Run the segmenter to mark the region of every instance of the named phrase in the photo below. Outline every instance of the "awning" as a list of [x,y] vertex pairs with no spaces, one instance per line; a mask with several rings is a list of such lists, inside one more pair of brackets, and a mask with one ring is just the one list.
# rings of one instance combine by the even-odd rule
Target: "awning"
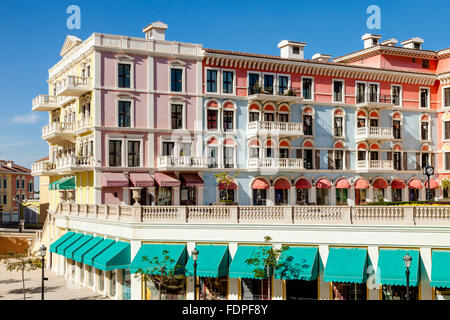
[[129,186],[129,182],[128,180],[122,172],[103,172],[102,175],[102,187],[124,187]]
[[87,265],[94,266],[94,259],[108,248],[115,243],[115,241],[111,239],[104,239],[94,247],[88,252],[84,255],[82,263],[87,264]]
[[130,180],[135,187],[154,187],[154,180],[150,175],[149,173],[145,172],[135,172],[129,174]]
[[287,250],[283,251],[279,259],[282,264],[281,268],[277,269],[275,272],[275,279],[292,280],[304,280],[311,281],[317,279],[318,271],[318,247],[304,247],[290,246]]
[[56,248],[67,240],[75,234],[75,232],[68,232],[62,236],[57,240],[50,245],[50,252],[56,252]]
[[253,183],[251,187],[253,189],[269,189],[269,185],[265,180],[258,178],[253,182]]
[[360,283],[365,283],[367,274],[366,272],[367,264],[367,248],[354,248],[334,247],[330,247],[324,274],[324,281],[327,282]]
[[235,182],[231,182],[228,186],[226,183],[219,183],[219,188],[220,190],[227,189],[237,189],[237,184]]
[[96,237],[92,238],[73,253],[73,260],[83,263],[83,259],[86,254],[87,253],[97,245],[101,242],[102,242],[104,238],[100,237]]
[[181,182],[186,186],[195,187],[204,186],[204,182],[202,178],[196,173],[182,173],[180,174]]
[[158,172],[154,174],[154,178],[158,185],[162,187],[174,187],[179,186],[182,184],[181,183],[176,177],[173,173],[166,173]]
[[49,185],[49,190],[71,190],[75,189],[75,177],[71,176],[69,177],[65,177],[58,180],[54,182]]
[[336,182],[335,188],[338,189],[347,189],[351,188],[351,184],[349,183],[347,179],[343,178],[341,179]]
[[326,189],[331,188],[331,183],[327,179],[321,178],[323,179],[319,179],[316,183],[316,188],[322,189]]
[[373,187],[376,189],[386,189],[388,186],[387,182],[383,179],[376,179],[373,183]]
[[75,233],[75,234],[65,241],[60,245],[56,248],[56,253],[61,255],[65,255],[65,253],[66,249],[83,236],[83,234],[81,233]]
[[108,271],[118,269],[128,269],[130,264],[131,258],[131,248],[130,243],[127,242],[117,241],[97,256],[94,259],[94,267],[104,271]]
[[450,288],[450,250],[433,250],[432,252],[431,287],[439,287]]
[[285,179],[280,179],[276,181],[274,185],[274,189],[285,189],[290,190],[291,187],[289,182]]
[[295,184],[296,189],[310,189],[311,187],[311,183],[306,179],[301,179],[297,181],[296,186]]
[[[430,179],[430,188],[432,189],[439,188],[439,186],[438,182],[434,179]],[[428,179],[425,183],[425,188],[428,188]]]
[[161,271],[156,262],[166,260],[165,268],[165,272],[174,270],[174,274],[183,274],[187,260],[187,250],[185,244],[143,244],[130,265],[130,273],[137,273],[139,269],[150,274],[160,274]]
[[91,235],[84,235],[81,237],[69,246],[65,251],[64,256],[67,258],[72,259],[74,258],[73,255],[76,250],[77,250],[86,243],[94,237]]
[[270,246],[242,245],[241,244],[238,248],[229,268],[229,278],[256,278],[254,274],[254,269],[260,269],[264,268],[264,264],[257,265],[246,263],[246,259],[257,258],[263,258],[263,253],[262,249],[269,249]]
[[398,179],[394,179],[391,184],[391,188],[394,189],[403,189],[407,186],[406,185],[402,180]]
[[369,187],[369,182],[364,179],[359,179],[355,182],[354,187],[356,189],[368,189]]
[[386,285],[395,285],[406,286],[405,264],[403,258],[407,253],[412,257],[409,280],[411,286],[417,286],[419,282],[419,261],[420,257],[418,249],[380,249],[378,263],[376,273],[376,283]]
[[[197,269],[197,276],[202,277],[220,277],[228,275],[228,270],[231,259],[228,248],[228,245],[197,245],[196,249],[199,253],[198,252]],[[186,265],[186,275],[191,276],[195,275],[194,274],[193,260],[191,256]]]
[[411,189],[422,189],[423,187],[422,182],[420,180],[416,179],[412,179],[408,184],[408,188]]

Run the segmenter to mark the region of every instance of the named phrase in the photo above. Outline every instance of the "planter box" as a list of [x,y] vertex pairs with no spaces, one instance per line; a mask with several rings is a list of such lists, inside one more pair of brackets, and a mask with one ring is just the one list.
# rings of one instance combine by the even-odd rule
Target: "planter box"
[[217,206],[236,206],[239,204],[235,202],[217,202],[212,205]]

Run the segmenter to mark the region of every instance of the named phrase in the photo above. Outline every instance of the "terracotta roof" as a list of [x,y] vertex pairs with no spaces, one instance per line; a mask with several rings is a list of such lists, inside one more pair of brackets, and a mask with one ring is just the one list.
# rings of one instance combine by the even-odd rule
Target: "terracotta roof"
[[49,156],[47,156],[45,157],[35,161],[35,163],[47,160],[49,160]]
[[31,173],[31,170],[22,166],[12,163],[11,167],[8,166],[8,162],[4,160],[0,160],[0,172],[7,173],[19,173],[17,172],[23,173],[23,172],[27,173]]

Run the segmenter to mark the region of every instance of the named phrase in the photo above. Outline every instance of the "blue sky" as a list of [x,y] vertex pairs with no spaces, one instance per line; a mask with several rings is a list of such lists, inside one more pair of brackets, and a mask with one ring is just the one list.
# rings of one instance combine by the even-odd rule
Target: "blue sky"
[[[166,39],[188,42],[201,43],[204,47],[266,54],[279,55],[278,42],[285,39],[307,42],[305,57],[309,58],[315,53],[326,53],[336,57],[362,48],[361,36],[367,32],[382,34],[383,39],[395,38],[401,41],[417,35],[425,40],[423,48],[433,50],[450,47],[448,34],[449,30],[450,6],[448,1],[436,1],[432,4],[417,0],[377,1],[281,1],[238,1],[234,0],[198,1],[141,1],[91,0],[87,1],[39,0],[20,1],[0,0],[0,31],[2,46],[0,53],[3,75],[0,79],[1,107],[0,128],[0,159],[8,159],[29,167],[36,160],[48,154],[47,144],[40,139],[42,126],[49,120],[46,112],[31,112],[32,99],[39,94],[47,94],[48,69],[60,59],[59,53],[67,34],[72,34],[84,39],[95,32],[143,37],[142,28],[152,22],[160,20],[168,24]],[[67,15],[66,8],[72,4],[78,5],[81,10],[81,30],[69,30],[66,26]],[[381,30],[369,30],[366,26],[367,15],[366,10],[369,5],[378,5],[381,10]]]

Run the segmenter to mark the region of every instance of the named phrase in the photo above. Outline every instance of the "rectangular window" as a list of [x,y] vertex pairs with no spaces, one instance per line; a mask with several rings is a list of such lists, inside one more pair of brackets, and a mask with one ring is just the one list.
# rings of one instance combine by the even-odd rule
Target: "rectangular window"
[[445,121],[444,124],[444,139],[446,140],[450,140],[450,121]]
[[140,165],[140,142],[138,141],[128,141],[128,166],[131,167],[139,167]]
[[178,92],[182,92],[182,69],[176,69],[172,68],[171,71],[171,91]]
[[183,128],[182,115],[182,110],[183,106],[182,105],[174,104],[172,105],[171,106],[171,128],[174,129],[181,129]]
[[393,161],[394,169],[397,170],[401,170],[401,153],[399,152],[393,152]]
[[259,158],[259,148],[250,148],[249,151],[249,158]]
[[216,110],[207,110],[207,129],[210,130],[216,130],[218,129],[217,124],[217,119],[218,111]]
[[429,68],[429,60],[427,59],[422,59],[422,68]]
[[400,106],[401,96],[401,87],[399,86],[392,86],[392,103],[396,106]]
[[208,146],[207,150],[207,154],[208,168],[217,168],[218,166],[217,158],[218,152],[218,148],[216,147],[210,147]]
[[312,116],[310,115],[304,115],[303,118],[303,125],[304,135],[313,135],[312,130]]
[[121,166],[121,157],[122,141],[120,140],[110,140],[109,143],[109,166]]
[[229,130],[233,130],[233,118],[234,112],[232,111],[224,111],[223,114],[223,128],[225,131]]
[[450,170],[450,152],[446,152],[448,153],[445,153],[445,170]]
[[313,169],[313,160],[312,154],[313,156],[313,150],[309,149],[304,149],[304,168],[307,169]]
[[6,206],[7,202],[7,196],[5,193],[3,196],[3,204],[5,204]]
[[118,64],[118,86],[121,88],[130,88],[130,75],[131,65],[129,64]]
[[174,143],[175,142],[163,142],[163,156],[171,156],[173,155]]
[[333,93],[334,101],[337,102],[343,102],[343,82],[341,81],[333,81]]
[[249,122],[258,121],[259,121],[259,112],[250,112],[249,115]]
[[118,123],[119,127],[131,127],[131,102],[127,101],[119,101],[118,104]]
[[25,179],[22,179],[22,181],[21,185],[22,189],[25,189]]
[[5,188],[6,190],[7,186],[7,179],[5,179],[7,178],[3,179],[3,188]]
[[306,99],[311,100],[312,98],[312,79],[308,78],[303,78],[302,81],[302,86],[303,98]]
[[279,122],[285,122],[285,123],[289,121],[288,118],[288,114],[284,113],[279,113]]
[[420,90],[420,107],[424,108],[428,108],[428,89],[423,88],[423,89]]
[[364,103],[365,101],[365,83],[357,83],[357,88],[356,97],[357,103]]
[[16,179],[16,189],[20,189],[20,180],[18,179]]
[[207,92],[217,92],[217,70],[207,70]]
[[275,119],[274,113],[264,113],[264,121],[268,121],[272,122],[276,120]]
[[369,102],[378,102],[378,85],[376,84],[369,84]]
[[289,78],[286,76],[279,76],[278,79],[278,93],[280,94],[284,94],[288,89],[288,84]]
[[289,149],[284,148],[280,148],[279,151],[279,157],[282,158],[289,158]]
[[224,168],[233,168],[234,166],[234,148],[230,147],[224,147],[223,150],[224,164]]
[[429,123],[427,122],[421,122],[421,139],[424,140],[428,140],[429,138]]
[[191,147],[192,143],[190,142],[183,142],[181,143],[180,144],[180,156],[191,156]]
[[265,149],[266,151],[266,158],[273,158],[274,154],[274,149],[272,148],[267,148]]
[[450,107],[450,87],[448,88],[444,88],[444,107]]
[[343,118],[341,117],[334,117],[334,136],[337,137],[342,137],[343,135]]
[[343,168],[343,150],[335,150],[334,155],[334,161],[335,169],[338,170],[342,170]]
[[401,122],[398,120],[393,120],[393,131],[394,139],[401,139]]
[[265,93],[269,94],[273,94],[273,88],[274,76],[272,75],[264,75],[264,89]]
[[249,73],[249,94],[258,94],[260,93],[259,78],[259,74],[251,73]]
[[366,159],[366,151],[358,151],[358,161],[362,161]]
[[422,153],[421,156],[421,169],[422,169],[427,165],[429,164],[429,154],[427,153]]
[[223,93],[233,93],[233,72],[229,71],[223,71]]

